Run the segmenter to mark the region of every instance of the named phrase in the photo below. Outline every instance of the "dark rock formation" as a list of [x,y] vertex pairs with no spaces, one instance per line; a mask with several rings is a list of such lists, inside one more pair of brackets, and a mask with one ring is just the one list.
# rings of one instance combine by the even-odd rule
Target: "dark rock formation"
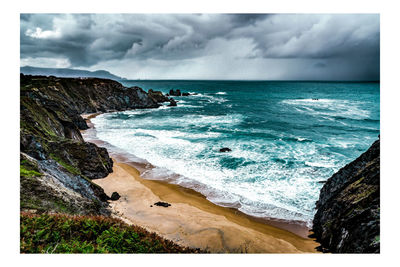
[[120,197],[120,196],[117,192],[113,192],[111,196],[111,200],[113,200],[114,201],[119,199]]
[[80,131],[89,128],[80,114],[139,108],[156,108],[160,105],[139,87],[126,88],[119,83],[111,80],[92,78],[64,78],[37,76],[30,76],[21,74],[20,103],[21,195],[21,209],[32,208],[49,211],[64,211],[74,213],[106,213],[106,203],[101,202],[109,199],[102,189],[90,180],[107,176],[112,170],[113,163],[106,150],[83,140]]
[[169,99],[170,103],[168,106],[177,106],[177,105],[176,101],[172,98]]
[[153,204],[157,206],[168,207],[172,205],[166,202],[162,202],[160,201]]
[[218,151],[221,152],[228,152],[232,151],[230,148],[226,147],[222,148]]
[[380,253],[380,141],[377,139],[369,149],[358,158],[341,169],[330,178],[326,182],[321,190],[319,199],[316,204],[317,211],[313,221],[313,231],[316,238],[321,244],[321,250],[334,253]]
[[170,93],[165,95],[168,96],[189,96],[190,94],[191,93],[185,92],[181,92],[180,89],[174,90],[172,89],[168,92]]
[[169,92],[169,95],[172,96],[181,96],[182,94],[180,90],[179,89],[175,90],[171,89]]
[[109,199],[102,188],[93,183],[88,179],[83,178],[82,176],[73,174],[67,171],[54,160],[37,160],[24,153],[21,153],[20,160],[20,206],[22,210],[34,210],[38,212],[59,212],[75,214],[99,214],[108,215],[110,212],[106,209],[106,205],[103,201]]
[[149,89],[148,94],[148,96],[154,100],[155,102],[159,103],[168,102],[170,101],[168,97],[164,95],[163,95],[161,91],[154,91],[151,89]]

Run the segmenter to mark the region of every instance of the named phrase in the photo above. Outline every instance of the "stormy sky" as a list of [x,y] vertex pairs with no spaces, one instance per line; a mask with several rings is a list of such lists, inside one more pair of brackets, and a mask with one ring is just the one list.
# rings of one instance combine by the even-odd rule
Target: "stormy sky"
[[120,76],[132,79],[201,79],[270,80],[379,80],[380,70],[380,19],[378,14],[20,14],[20,66],[53,67],[62,67],[92,70],[104,69]]

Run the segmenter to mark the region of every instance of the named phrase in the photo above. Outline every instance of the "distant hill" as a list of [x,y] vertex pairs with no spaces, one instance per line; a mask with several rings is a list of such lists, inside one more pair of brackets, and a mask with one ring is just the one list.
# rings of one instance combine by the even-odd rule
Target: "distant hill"
[[103,70],[91,71],[75,69],[63,68],[43,68],[37,67],[25,66],[20,68],[20,72],[26,75],[41,75],[45,76],[68,77],[72,78],[79,77],[90,77],[103,78],[115,80],[124,80],[125,78],[120,77],[113,74],[107,71]]

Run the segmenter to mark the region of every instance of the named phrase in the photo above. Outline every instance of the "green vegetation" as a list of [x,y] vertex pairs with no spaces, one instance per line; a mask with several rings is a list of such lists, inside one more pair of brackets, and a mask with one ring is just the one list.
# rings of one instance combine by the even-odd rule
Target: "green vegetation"
[[42,175],[38,172],[33,170],[29,170],[27,169],[22,165],[20,165],[20,174],[21,176],[30,177],[39,176]]
[[42,175],[39,171],[36,165],[26,160],[22,160],[21,158],[20,163],[20,176],[27,177],[41,176]]
[[130,226],[120,220],[108,217],[100,216],[73,216],[61,214],[47,214],[37,215],[32,213],[22,212],[20,215],[20,252],[23,253],[200,253],[203,251],[180,246],[155,234],[136,226]]
[[56,161],[66,169],[66,170],[75,175],[80,175],[81,173],[81,171],[77,168],[65,162],[60,158],[54,154],[51,153],[50,156],[52,159]]

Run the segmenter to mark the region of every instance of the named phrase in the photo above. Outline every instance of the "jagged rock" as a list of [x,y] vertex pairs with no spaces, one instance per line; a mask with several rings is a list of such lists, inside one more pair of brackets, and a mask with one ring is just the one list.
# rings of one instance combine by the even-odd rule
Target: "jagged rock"
[[321,250],[326,252],[339,253],[380,253],[380,142],[378,139],[369,149],[358,158],[341,169],[330,178],[326,182],[320,192],[320,197],[316,204],[317,211],[314,217],[313,224],[313,231],[317,241],[321,243]]
[[221,152],[228,152],[232,151],[230,148],[226,147],[222,148],[218,151]]
[[157,206],[168,207],[172,205],[166,202],[162,202],[160,201],[153,204]]
[[57,162],[52,160],[37,160],[24,153],[20,153],[20,168],[25,171],[20,173],[20,204],[21,210],[28,210],[32,208],[41,212],[58,212],[78,214],[102,214],[106,215],[110,213],[106,206],[107,205],[104,201],[108,199],[103,190],[103,189],[80,176],[69,173],[62,170]]
[[183,92],[185,93],[182,93],[182,96],[189,96],[191,94],[187,93]]
[[57,142],[49,142],[48,146],[49,148],[49,157],[63,164],[70,165],[69,169],[78,173],[82,174],[91,179],[103,178],[112,172],[113,163],[105,148],[99,147],[92,143],[86,142],[75,142],[71,140],[65,140]]
[[168,97],[163,95],[161,91],[154,91],[151,89],[149,89],[148,93],[149,97],[153,98],[154,101],[158,103],[168,102],[169,100],[169,98]]
[[175,90],[171,89],[169,92],[169,95],[172,96],[181,96],[182,94],[180,90],[179,89]]
[[113,192],[110,199],[114,201],[119,199],[120,197],[120,196],[117,192]]
[[177,106],[177,105],[176,101],[172,98],[169,99],[170,103],[168,106]]

